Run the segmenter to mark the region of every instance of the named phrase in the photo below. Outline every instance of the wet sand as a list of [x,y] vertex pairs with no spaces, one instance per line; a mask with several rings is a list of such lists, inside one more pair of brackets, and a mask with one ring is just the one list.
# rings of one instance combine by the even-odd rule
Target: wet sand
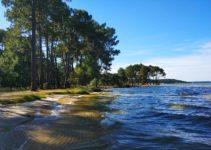
[[14,105],[0,106],[0,150],[34,150],[69,149],[103,149],[110,145],[112,141],[105,140],[106,136],[112,129],[105,126],[101,123],[104,118],[104,112],[109,111],[106,105],[113,100],[112,96],[107,95],[103,93],[99,94],[95,93],[95,94],[83,96],[74,96],[54,95],[44,100],[37,101]]
[[211,100],[211,94],[208,94],[204,96],[205,99],[210,100]]

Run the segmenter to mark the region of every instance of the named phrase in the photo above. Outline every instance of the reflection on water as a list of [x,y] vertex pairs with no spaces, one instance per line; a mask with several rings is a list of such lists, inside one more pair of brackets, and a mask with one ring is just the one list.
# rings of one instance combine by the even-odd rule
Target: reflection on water
[[[22,105],[18,105],[7,109],[11,111],[20,109],[19,115],[12,114],[12,112],[2,113],[0,118],[5,124],[0,124],[0,150],[9,149],[37,150],[66,149],[143,149],[211,149],[211,103],[210,99],[211,90],[211,86],[195,85],[173,85],[169,86],[160,86],[133,88],[113,89],[112,93],[119,96],[112,97],[106,94],[97,95],[97,94],[79,97],[66,96],[61,98],[56,102],[52,100],[48,101],[38,101]],[[24,112],[29,115],[20,115]],[[11,126],[7,126],[9,123]]]

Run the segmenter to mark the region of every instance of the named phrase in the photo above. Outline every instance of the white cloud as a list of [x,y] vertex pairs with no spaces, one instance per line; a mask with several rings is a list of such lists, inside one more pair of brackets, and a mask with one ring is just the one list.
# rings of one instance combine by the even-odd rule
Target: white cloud
[[189,81],[207,81],[207,80],[211,81],[211,42],[207,42],[207,43],[202,44],[195,47],[195,49],[197,49],[194,54],[184,56],[172,57],[168,57],[156,58],[145,61],[144,64],[149,65],[149,64],[153,65],[157,65],[165,69],[165,70],[167,74],[167,78],[174,78]]

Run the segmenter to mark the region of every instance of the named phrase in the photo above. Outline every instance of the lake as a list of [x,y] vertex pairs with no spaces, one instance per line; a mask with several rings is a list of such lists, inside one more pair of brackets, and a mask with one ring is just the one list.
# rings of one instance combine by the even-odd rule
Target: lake
[[113,92],[120,95],[109,107],[119,110],[123,113],[117,114],[109,113],[106,115],[108,120],[112,120],[118,123],[118,128],[110,136],[116,143],[110,148],[123,149],[147,148],[172,149],[211,149],[211,95],[211,84],[183,84],[179,85],[166,85],[146,87],[119,89],[113,89]]
[[[58,149],[62,150],[77,149],[204,149],[211,149],[211,84],[179,84],[177,85],[165,85],[144,87],[124,88],[113,88],[110,93],[111,96],[101,95],[96,97],[90,96],[83,97],[79,96],[79,100],[72,103],[72,96],[67,97],[60,102],[44,101],[37,101],[8,107],[9,113],[2,112],[1,116],[0,131],[0,150],[6,149],[13,150],[19,149],[26,150],[41,150],[43,149],[47,150]],[[14,114],[13,109],[25,110],[31,117],[27,118],[27,115]]]

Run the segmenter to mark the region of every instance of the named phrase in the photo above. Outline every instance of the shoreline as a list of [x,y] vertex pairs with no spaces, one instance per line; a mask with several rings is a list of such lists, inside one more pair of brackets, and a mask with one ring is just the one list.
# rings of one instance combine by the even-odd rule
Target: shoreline
[[[27,149],[28,145],[34,144],[39,147],[44,145],[51,146],[52,142],[59,145],[68,144],[87,141],[87,136],[94,139],[99,136],[100,136],[96,129],[88,128],[87,129],[87,125],[99,127],[96,123],[100,123],[100,121],[104,116],[102,111],[104,110],[103,105],[108,102],[112,100],[114,96],[108,92],[93,92],[86,95],[81,94],[75,95],[71,95],[53,94],[41,100],[37,100],[30,102],[14,104],[0,106],[0,148],[10,148],[15,146],[19,150],[22,146]],[[79,131],[84,130],[83,133]],[[57,133],[54,135],[50,133]],[[73,137],[75,140],[71,141]],[[106,132],[102,132],[103,135]],[[11,140],[15,138],[15,141]]]
[[76,88],[58,89],[42,90],[34,91],[36,92],[27,90],[25,91],[8,91],[0,92],[0,105],[6,105],[23,103],[27,102],[31,102],[37,100],[41,100],[50,96],[51,95],[88,95],[91,93],[95,92],[95,90],[96,90],[100,91],[98,89],[91,87],[74,87]]
[[87,99],[90,102],[96,99],[105,98],[112,98],[115,96],[108,92],[102,91],[104,92],[93,92],[89,94],[84,95],[84,94],[71,95],[63,94],[58,94],[48,95],[46,98],[34,100],[35,101],[30,101],[22,103],[9,104],[3,105],[0,104],[0,132],[3,131],[7,130],[28,122],[29,121],[36,119],[42,119],[40,118],[50,117],[56,119],[59,115],[57,116],[56,112],[58,108],[62,107],[69,106],[73,109],[77,102],[81,101],[82,102],[88,102]]

